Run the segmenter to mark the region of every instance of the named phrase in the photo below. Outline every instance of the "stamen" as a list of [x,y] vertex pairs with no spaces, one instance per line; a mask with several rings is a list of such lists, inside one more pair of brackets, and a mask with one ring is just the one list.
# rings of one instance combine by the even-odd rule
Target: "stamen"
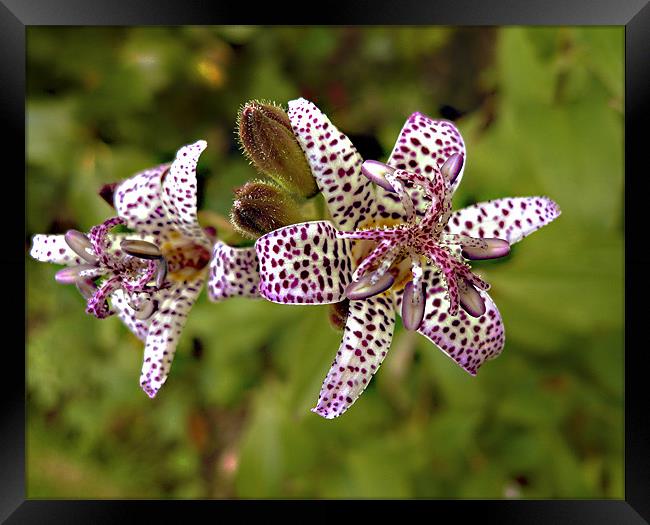
[[77,230],[71,229],[66,232],[64,239],[70,248],[78,255],[90,263],[95,263],[99,260],[94,253],[92,245],[87,236]]
[[375,160],[367,160],[362,164],[361,171],[368,179],[390,192],[395,192],[394,188],[386,178],[386,175],[394,174],[395,169],[388,165]]
[[157,260],[149,260],[144,270],[141,274],[139,279],[134,282],[128,281],[122,278],[122,283],[124,287],[127,291],[131,293],[143,290],[149,282],[153,279],[156,274],[158,270]]
[[463,166],[464,158],[461,153],[456,153],[447,158],[447,159],[440,169],[441,172],[449,184],[454,184],[453,183],[459,174]]
[[95,270],[98,268],[93,265],[85,264],[76,266],[65,268],[59,271],[55,275],[55,280],[62,284],[75,284],[80,277],[82,273],[91,270]]
[[158,300],[153,300],[145,299],[139,306],[135,311],[134,316],[136,319],[143,320],[149,319],[155,312],[158,308]]
[[402,302],[402,309],[401,313],[403,326],[407,330],[417,330],[421,324],[424,317],[425,310],[424,287],[422,283],[418,286],[414,285],[413,281],[409,281],[405,287]]
[[507,240],[496,238],[486,238],[481,240],[486,242],[486,247],[469,246],[465,243],[462,243],[462,253],[463,257],[472,260],[492,259],[502,257],[508,254],[510,250],[510,246]]
[[120,245],[122,250],[129,255],[143,259],[159,259],[162,255],[160,249],[155,244],[141,240],[131,240],[127,239],[122,241]]
[[404,170],[396,170],[392,173],[386,173],[386,177],[394,189],[394,192],[398,194],[406,215],[407,220],[409,223],[413,223],[416,217],[414,204],[410,196],[406,191],[400,179],[407,180],[411,179],[411,174]]
[[92,297],[88,300],[86,312],[100,319],[105,318],[115,313],[113,309],[111,309],[107,300],[111,293],[112,293],[121,286],[119,277],[112,277],[104,282],[95,292]]
[[163,285],[167,275],[168,271],[168,264],[165,258],[161,257],[157,262],[157,267],[155,275],[154,274],[155,279],[156,287],[160,289]]
[[97,289],[97,287],[92,279],[88,278],[80,278],[75,281],[76,286],[78,290],[85,299],[88,300],[93,296]]
[[485,313],[486,309],[485,303],[480,294],[468,280],[462,278],[458,280],[459,289],[460,303],[464,310],[470,315],[474,317],[480,317]]
[[394,282],[394,276],[389,272],[382,274],[373,284],[372,279],[374,274],[367,275],[359,280],[351,283],[347,288],[345,293],[348,299],[353,300],[359,300],[368,298],[382,293],[391,287]]

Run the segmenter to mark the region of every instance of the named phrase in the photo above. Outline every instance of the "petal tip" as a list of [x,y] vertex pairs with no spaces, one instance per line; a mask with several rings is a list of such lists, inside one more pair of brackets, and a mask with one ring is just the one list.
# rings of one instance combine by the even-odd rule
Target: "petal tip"
[[329,412],[323,407],[317,406],[313,408],[310,411],[324,418],[325,419],[330,420],[334,419],[340,415],[339,413],[332,411],[334,412]]
[[154,399],[158,393],[159,389],[151,387],[149,383],[144,383],[140,385],[143,391],[147,394],[150,399]]

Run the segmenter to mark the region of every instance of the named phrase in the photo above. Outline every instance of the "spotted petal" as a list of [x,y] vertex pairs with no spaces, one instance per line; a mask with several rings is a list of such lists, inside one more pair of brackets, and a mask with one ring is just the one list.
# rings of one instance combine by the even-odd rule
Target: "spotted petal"
[[168,173],[162,177],[162,188],[161,199],[169,219],[180,233],[209,249],[212,244],[204,233],[198,221],[197,214],[197,186],[196,169],[199,157],[207,145],[206,141],[200,140],[192,144],[179,149]]
[[499,199],[476,204],[459,210],[452,213],[446,231],[453,234],[460,234],[483,238],[498,238],[506,240],[512,245],[558,217],[561,212],[557,204],[547,197],[520,197]]
[[238,248],[229,246],[218,240],[214,247],[210,265],[210,274],[208,284],[208,296],[211,301],[216,302],[235,296],[252,297],[257,297],[259,279],[257,255],[254,247],[246,248]]
[[347,136],[339,131],[321,111],[313,103],[301,98],[289,102],[288,115],[294,132],[303,150],[312,170],[314,176],[327,204],[335,226],[344,231],[353,230],[374,218],[376,212],[373,184],[360,173],[363,160]]
[[169,168],[169,164],[164,164],[141,172],[125,180],[115,189],[114,198],[114,205],[119,217],[125,220],[128,227],[136,231],[154,238],[159,245],[168,240],[170,233],[173,229],[160,199],[161,189],[161,177]]
[[167,379],[182,329],[186,322],[188,313],[198,296],[206,277],[202,273],[201,276],[192,280],[177,282],[170,288],[160,291],[158,295],[159,305],[158,309],[151,318],[145,344],[144,359],[140,381],[141,387],[149,396],[153,398]]
[[65,240],[64,235],[50,235],[38,234],[33,236],[32,241],[32,246],[30,252],[31,257],[42,262],[47,262],[64,265],[77,265],[87,263],[70,248]]
[[349,240],[337,238],[336,230],[329,221],[317,221],[297,224],[281,228],[263,236],[257,240],[255,246],[259,261],[260,277],[259,294],[273,302],[288,304],[326,304],[339,302],[345,298],[344,290],[351,281],[352,265]]
[[[433,342],[448,356],[472,375],[476,375],[478,369],[486,360],[495,358],[501,353],[505,340],[505,332],[499,311],[487,292],[480,290],[478,292],[485,303],[486,309],[484,315],[477,318],[470,316],[461,308],[456,316],[449,316],[449,301],[445,298],[446,292],[437,270],[428,267],[423,274],[427,292],[424,318],[418,332]],[[402,291],[395,294],[398,311],[401,311]]]
[[395,324],[395,309],[392,294],[385,294],[363,300],[350,302],[350,308],[342,341],[334,361],[323,383],[317,405],[312,411],[328,419],[340,416],[358,399],[381,364],[390,346]]
[[[404,124],[393,150],[387,163],[391,166],[424,175],[432,174],[434,167],[440,168],[448,157],[455,153],[461,153],[465,158],[462,168],[452,184],[452,194],[456,189],[462,179],[466,157],[465,145],[461,134],[452,122],[444,120],[436,120],[417,112],[411,115]],[[387,218],[407,220],[398,196],[378,186],[377,190],[377,202],[379,217]],[[425,198],[424,193],[419,187],[410,187],[408,192],[414,204],[418,215],[422,217],[428,204]]]

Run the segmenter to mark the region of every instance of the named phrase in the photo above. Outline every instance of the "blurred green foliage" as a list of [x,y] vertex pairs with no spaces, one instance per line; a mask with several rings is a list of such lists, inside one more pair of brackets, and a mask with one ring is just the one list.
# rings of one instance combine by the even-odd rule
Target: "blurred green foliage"
[[235,187],[257,176],[237,149],[233,133],[237,109],[251,97],[284,103],[300,95],[312,99],[346,134],[376,139],[386,158],[407,115],[416,110],[438,117],[443,106],[455,108],[468,150],[468,165],[454,207],[495,197],[545,194],[558,201],[563,216],[516,246],[508,260],[474,265],[492,285],[491,294],[503,314],[507,335],[504,353],[471,378],[427,341],[398,327],[389,356],[360,401],[339,420],[325,421],[310,412],[341,337],[328,324],[326,307],[280,306],[263,301],[235,300],[213,305],[203,296],[191,312],[169,379],[156,400],[149,400],[138,387],[142,346],[115,317],[101,322],[86,315],[76,290],[54,283],[55,267],[27,260],[28,497],[323,498],[623,498],[623,28],[300,28],[214,27],[80,28],[28,27],[27,110],[27,246],[33,233],[60,233],[71,227],[86,230],[113,212],[96,194],[99,187],[171,158],[180,146],[205,137],[209,145],[200,163],[200,207],[227,216]]

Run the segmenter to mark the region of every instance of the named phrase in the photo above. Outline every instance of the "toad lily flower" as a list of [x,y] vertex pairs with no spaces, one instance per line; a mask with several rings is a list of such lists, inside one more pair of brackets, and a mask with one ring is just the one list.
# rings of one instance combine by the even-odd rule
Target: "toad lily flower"
[[341,415],[357,400],[381,364],[391,344],[397,311],[401,314],[404,327],[424,335],[472,376],[484,362],[500,354],[506,339],[499,311],[487,293],[489,285],[471,271],[467,260],[502,257],[508,253],[511,245],[558,217],[561,211],[553,201],[544,197],[508,198],[477,204],[458,211],[451,211],[451,199],[462,178],[466,153],[462,137],[453,124],[415,113],[407,119],[387,164],[362,160],[352,144],[311,102],[301,99],[289,102],[289,114],[294,132],[301,144],[329,208],[332,220],[308,222],[285,227],[263,236],[255,243],[260,265],[259,293],[270,301],[287,304],[326,304],[350,300],[342,342],[323,384],[314,412],[328,419]]
[[[101,195],[112,201],[118,215],[91,229],[87,235],[72,229],[64,235],[34,235],[31,254],[36,260],[69,266],[56,274],[56,281],[67,284],[75,284],[87,302],[86,312],[101,319],[116,313],[132,332],[145,343],[140,385],[150,397],[154,397],[167,379],[180,335],[190,310],[210,273],[209,294],[211,300],[218,301],[234,295],[255,296],[257,287],[256,260],[254,249],[232,248],[208,235],[198,222],[196,195],[196,168],[199,156],[206,147],[206,141],[200,140],[179,150],[174,161],[139,173],[121,183],[105,187]],[[118,225],[127,226],[134,233],[116,233],[111,230]]]

